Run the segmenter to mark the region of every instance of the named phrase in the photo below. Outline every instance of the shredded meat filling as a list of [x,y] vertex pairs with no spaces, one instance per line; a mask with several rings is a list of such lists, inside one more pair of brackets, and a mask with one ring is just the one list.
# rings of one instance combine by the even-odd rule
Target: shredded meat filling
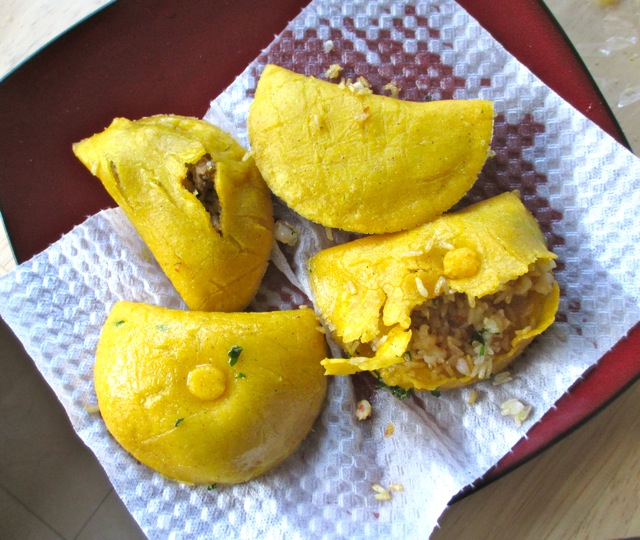
[[185,188],[195,195],[210,215],[211,221],[214,228],[221,235],[221,227],[220,223],[221,207],[215,188],[214,178],[215,172],[215,163],[209,154],[205,154],[199,161],[194,164],[188,164],[187,169],[187,175],[182,183]]

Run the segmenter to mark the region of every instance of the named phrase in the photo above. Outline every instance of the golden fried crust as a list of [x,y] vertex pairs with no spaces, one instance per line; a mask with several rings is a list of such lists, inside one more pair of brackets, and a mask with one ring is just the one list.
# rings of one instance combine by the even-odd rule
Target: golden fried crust
[[[244,309],[255,295],[266,268],[272,243],[273,220],[270,193],[253,161],[241,146],[226,133],[202,120],[172,115],[160,115],[133,121],[117,117],[105,131],[73,145],[73,151],[86,167],[101,180],[109,193],[126,214],[190,309],[209,311],[236,311]],[[210,215],[194,193],[184,184],[188,169],[208,154],[215,164],[215,192],[220,205],[220,230],[215,229]]]
[[[326,354],[324,336],[318,331],[319,322],[311,309],[265,313],[211,313],[173,310],[142,304],[119,302],[114,306],[103,328],[97,350],[94,377],[100,411],[108,429],[118,442],[139,461],[170,478],[189,483],[201,484],[242,482],[264,473],[288,457],[308,433],[323,404],[327,384],[320,361]],[[234,362],[230,361],[230,351],[237,350]]]
[[439,215],[453,206],[472,186],[488,156],[493,126],[493,104],[483,100],[449,100],[425,103],[408,102],[384,96],[359,93],[338,85],[300,75],[275,65],[267,65],[261,75],[249,114],[248,129],[253,155],[269,187],[293,209],[309,219],[327,226],[363,233],[382,233],[410,229]]

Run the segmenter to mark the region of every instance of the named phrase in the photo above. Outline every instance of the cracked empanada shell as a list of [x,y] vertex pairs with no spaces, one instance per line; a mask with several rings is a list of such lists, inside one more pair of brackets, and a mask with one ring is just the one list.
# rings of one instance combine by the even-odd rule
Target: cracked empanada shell
[[[133,121],[119,117],[104,131],[73,145],[73,152],[87,168],[100,179],[110,195],[123,210],[190,309],[208,311],[241,311],[248,305],[257,291],[266,268],[272,243],[273,213],[270,193],[253,161],[246,152],[231,136],[207,122],[198,119],[173,115],[159,115]],[[216,163],[215,186],[221,208],[220,221],[221,235],[213,227],[209,213],[193,193],[183,186],[188,164],[194,164],[208,153]]]
[[[426,364],[423,368],[402,369],[403,355],[411,337],[411,311],[427,299],[435,297],[437,280],[444,275],[451,291],[478,298],[494,293],[502,285],[527,273],[530,265],[541,259],[552,259],[557,257],[547,249],[544,237],[535,219],[525,208],[515,193],[505,193],[456,212],[444,215],[431,222],[409,231],[386,235],[374,235],[323,250],[310,260],[309,272],[316,308],[340,344],[358,342],[367,345],[380,335],[388,335],[384,345],[368,355],[323,360],[327,374],[345,375],[357,372],[378,370],[387,384],[421,389],[450,388],[475,381],[469,377],[445,379],[436,378]],[[540,315],[536,326],[514,338],[511,351],[494,359],[493,372],[497,373],[507,367],[535,337],[553,324],[559,301],[559,289],[556,282],[548,296],[535,299]]]
[[359,94],[346,87],[298,74],[274,65],[267,65],[260,78],[248,117],[248,131],[253,155],[267,185],[291,208],[308,219],[326,226],[362,233],[384,233],[410,229],[438,216],[458,202],[474,183],[489,154],[493,125],[493,103],[483,100],[449,100],[429,102],[408,102],[381,95]]
[[[261,313],[221,313],[182,311],[129,302],[119,302],[112,309],[102,331],[96,353],[94,380],[100,413],[109,431],[121,446],[141,462],[169,478],[191,484],[236,484],[261,475],[286,459],[309,433],[324,401],[327,383],[320,362],[326,353],[324,336],[319,331],[319,323],[312,309]],[[234,347],[242,347],[235,364],[230,366],[229,351]]]

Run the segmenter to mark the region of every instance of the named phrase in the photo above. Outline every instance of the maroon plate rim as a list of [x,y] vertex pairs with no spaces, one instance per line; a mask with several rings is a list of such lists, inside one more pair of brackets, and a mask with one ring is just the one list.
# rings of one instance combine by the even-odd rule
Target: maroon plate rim
[[[185,3],[174,0],[134,0],[110,4],[54,41],[0,82],[0,156],[0,208],[18,263],[26,261],[97,211],[115,205],[98,183],[86,182],[86,172],[70,152],[71,143],[106,127],[114,116],[139,117],[163,112],[203,117],[211,99],[224,90],[308,2],[297,0],[213,2],[197,0]],[[538,0],[502,1],[462,0],[460,2],[504,47],[556,92],[622,144],[628,147],[624,134],[603,97],[575,50],[545,5]],[[636,326],[567,393],[494,468],[457,498],[478,489],[541,452],[593,416],[640,377],[637,353],[640,348],[640,326]]]

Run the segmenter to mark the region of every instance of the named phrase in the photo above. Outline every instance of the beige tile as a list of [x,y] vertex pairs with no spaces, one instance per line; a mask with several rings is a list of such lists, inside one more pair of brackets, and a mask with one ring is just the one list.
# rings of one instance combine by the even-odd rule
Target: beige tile
[[25,539],[36,540],[45,540],[62,539],[59,535],[26,508],[10,494],[0,487],[0,538],[7,540],[21,540]]
[[145,536],[113,489],[78,535],[75,540],[144,540]]
[[2,436],[0,440],[0,486],[45,523],[65,538],[72,538],[79,532],[111,490],[111,485],[96,459],[76,435],[61,405],[20,345],[8,330],[5,324],[0,323],[0,416],[3,420]]
[[7,235],[2,217],[0,214],[0,275],[3,275],[16,267],[16,262],[14,254]]

